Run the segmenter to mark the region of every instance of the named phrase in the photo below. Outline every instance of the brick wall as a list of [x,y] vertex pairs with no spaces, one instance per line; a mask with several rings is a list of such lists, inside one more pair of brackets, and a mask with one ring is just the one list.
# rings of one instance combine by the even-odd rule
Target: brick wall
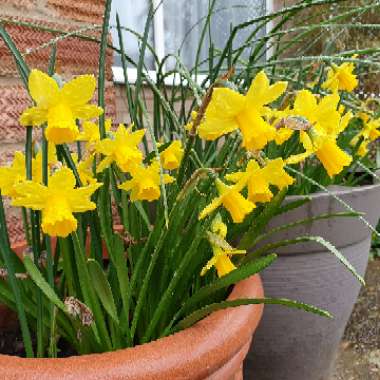
[[[101,25],[104,11],[104,0],[0,0],[0,19],[4,21],[5,27],[31,68],[37,68],[46,71],[51,50],[51,46],[45,46],[48,42],[62,34],[47,31],[46,28],[63,31],[67,33],[86,29],[85,33],[100,39],[100,28],[95,26]],[[19,77],[13,59],[3,41],[0,38],[0,165],[7,164],[12,158],[15,150],[23,150],[25,135],[25,129],[19,126],[18,119],[22,111],[32,103]],[[81,40],[74,36],[57,40],[57,70],[66,80],[75,75],[89,73],[97,75],[98,59],[98,44],[91,41]],[[115,97],[115,89],[113,85],[111,68],[112,62],[112,51],[108,51],[107,56],[106,96],[107,110],[107,117],[115,117],[116,112]],[[6,207],[7,215],[13,241],[23,239],[20,215],[17,210]],[[39,30],[28,27],[27,23],[37,24],[46,30]]]

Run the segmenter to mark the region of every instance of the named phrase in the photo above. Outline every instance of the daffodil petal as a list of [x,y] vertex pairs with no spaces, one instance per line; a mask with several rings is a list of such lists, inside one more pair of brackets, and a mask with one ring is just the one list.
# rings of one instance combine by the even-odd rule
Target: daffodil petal
[[12,201],[12,206],[20,206],[30,208],[34,210],[42,210],[44,207],[48,198],[48,193],[46,187],[40,184],[36,183],[32,181],[24,181],[14,186],[15,190],[18,195]]
[[247,98],[249,101],[250,106],[260,108],[264,105],[268,104],[272,102],[281,96],[285,91],[287,87],[287,82],[277,82],[272,85],[269,85],[269,80],[264,71],[260,71],[253,80],[249,89],[247,93]]
[[33,99],[36,103],[38,107],[43,108],[47,108],[53,106],[58,102],[60,98],[59,93],[59,89],[58,85],[54,79],[39,70],[33,69],[30,73],[28,80],[28,85],[30,94]]
[[85,120],[95,118],[99,116],[103,113],[103,109],[95,105],[89,104],[83,104],[85,105],[72,106],[72,112],[75,118],[81,119]]
[[43,109],[39,107],[31,107],[25,110],[24,110],[20,117],[19,121],[22,126],[39,126],[46,122],[47,120],[47,113],[46,109]]
[[105,157],[99,164],[97,167],[97,173],[101,173],[103,171],[111,165],[113,161],[112,157]]
[[219,257],[213,256],[206,264],[202,269],[200,275],[203,276],[215,265]]
[[232,262],[230,258],[226,255],[222,255],[224,256],[218,256],[215,266],[217,271],[218,277],[222,277],[234,270],[236,269],[236,267]]
[[64,84],[61,90],[61,96],[64,102],[72,107],[77,106],[84,105],[90,101],[93,97],[96,86],[96,81],[94,75],[82,75],[76,77],[68,82]]
[[198,219],[200,220],[205,218],[208,215],[214,211],[222,204],[222,200],[221,197],[217,197],[207,206],[203,209],[199,215]]
[[74,175],[72,171],[68,168],[64,167],[62,169],[54,173],[49,179],[49,187],[55,190],[61,190],[62,188],[69,189],[74,189],[76,184],[76,180]]
[[96,204],[90,200],[91,195],[103,184],[100,183],[96,183],[88,186],[75,189],[75,191],[68,194],[68,198],[71,208],[73,212],[82,212],[90,210],[94,210],[96,208]]

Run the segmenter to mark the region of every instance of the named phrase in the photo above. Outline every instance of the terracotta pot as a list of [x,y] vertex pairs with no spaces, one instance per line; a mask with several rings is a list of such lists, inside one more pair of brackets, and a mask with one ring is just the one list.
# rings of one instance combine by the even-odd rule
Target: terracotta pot
[[[96,354],[54,359],[29,359],[5,355],[0,355],[1,378],[9,380],[134,380],[202,379],[225,380],[242,380],[242,365],[251,343],[252,335],[260,321],[263,309],[263,305],[247,305],[215,312],[190,328],[153,342],[131,348],[100,354]],[[229,299],[246,298],[263,298],[263,290],[260,277],[256,275],[239,283],[234,287]]]
[[[285,297],[309,303],[328,310],[333,314],[334,319],[330,320],[297,310],[269,305],[265,308],[263,319],[255,336],[255,345],[251,347],[246,362],[245,374],[248,380],[254,375],[254,380],[329,380],[338,347],[359,292],[360,284],[346,268],[330,253],[317,243],[303,243],[282,248],[275,251],[279,254],[278,259],[261,273],[267,297]],[[364,276],[366,270],[371,242],[371,231],[362,221],[354,217],[344,217],[321,220],[273,235],[266,242],[272,242],[304,235],[320,236],[334,244],[356,269],[359,274]],[[380,213],[380,184],[355,188],[335,188],[334,193],[354,209],[365,213],[364,217],[372,226],[376,226]],[[313,195],[310,202],[297,209],[274,218],[269,228],[325,213],[333,213],[347,210],[327,193],[318,193]],[[294,201],[297,197],[291,196],[286,201]]]

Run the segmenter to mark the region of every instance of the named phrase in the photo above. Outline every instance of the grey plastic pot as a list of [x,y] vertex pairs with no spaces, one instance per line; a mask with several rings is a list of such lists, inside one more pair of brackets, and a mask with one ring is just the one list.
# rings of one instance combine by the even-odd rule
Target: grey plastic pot
[[[283,247],[275,252],[279,254],[278,260],[261,273],[267,297],[285,297],[309,303],[328,310],[334,315],[334,319],[330,320],[301,311],[273,305],[268,305],[265,309],[262,321],[254,337],[254,344],[251,348],[245,363],[245,378],[259,380],[328,380],[334,365],[337,350],[360,289],[360,284],[346,268],[330,253],[314,242]],[[337,218],[321,220],[273,235],[265,242],[271,242],[303,235],[311,235],[320,236],[334,244],[356,269],[359,274],[364,275],[367,266],[371,241],[371,230],[359,219],[354,217],[344,218]],[[365,213],[364,218],[374,227],[380,216],[380,184],[355,188],[335,188],[334,193],[354,209]],[[313,195],[310,202],[296,209],[275,218],[269,228],[324,213],[333,213],[347,210],[330,195],[326,193],[318,193]],[[287,198],[286,202],[297,199],[292,196]]]

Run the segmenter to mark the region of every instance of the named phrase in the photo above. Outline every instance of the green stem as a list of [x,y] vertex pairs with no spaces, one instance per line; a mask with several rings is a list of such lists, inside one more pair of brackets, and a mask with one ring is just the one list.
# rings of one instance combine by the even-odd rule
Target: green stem
[[[55,339],[56,331],[56,313],[54,304],[50,302],[49,312],[50,320],[50,334],[49,357],[57,357],[56,337]],[[45,235],[45,242],[46,246],[47,260],[46,264],[47,268],[48,283],[54,290],[54,263],[52,255],[51,242],[50,236]],[[43,132],[42,147],[42,178],[44,186],[48,186],[48,178],[49,172],[48,167],[49,164],[48,159],[48,142],[45,137],[45,135]]]
[[28,219],[27,212],[26,208],[22,207],[21,209],[22,215],[23,225],[25,232],[25,236],[28,246],[31,246],[30,226]]
[[[42,293],[40,289],[36,287],[37,313],[37,357],[43,357],[44,352],[43,341],[43,304]],[[41,251],[40,242],[39,214],[40,212],[31,210],[32,238],[32,246],[34,262],[37,267],[39,267],[39,259]],[[32,180],[32,163],[33,155],[32,136],[33,128],[28,125],[27,130],[25,151],[26,157],[26,180]]]
[[62,258],[63,272],[64,273],[68,290],[68,293],[70,296],[77,297],[76,287],[74,281],[74,270],[73,266],[74,266],[72,254],[69,244],[68,240],[65,238],[59,238],[58,240],[60,248],[62,254]]
[[8,278],[12,291],[20,325],[25,349],[27,358],[34,357],[31,336],[25,312],[24,305],[22,301],[21,291],[17,280],[15,276],[15,271],[11,257],[13,254],[8,243],[9,239],[7,232],[6,225],[4,208],[1,193],[0,191],[0,251],[8,272]]
[[[105,105],[105,60],[108,34],[109,30],[109,21],[111,9],[112,0],[106,0],[104,14],[103,19],[101,39],[100,45],[99,60],[98,95],[98,104],[104,111]],[[101,138],[104,138],[106,134],[105,127],[105,114],[103,113],[99,118],[99,126],[100,134]]]

